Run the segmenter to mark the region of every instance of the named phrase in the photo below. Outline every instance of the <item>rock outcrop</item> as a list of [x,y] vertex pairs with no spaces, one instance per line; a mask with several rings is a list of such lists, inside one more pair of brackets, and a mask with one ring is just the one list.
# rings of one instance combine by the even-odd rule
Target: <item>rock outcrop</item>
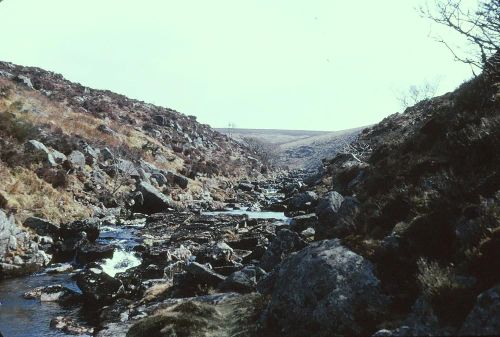
[[21,229],[15,222],[13,217],[9,217],[0,209],[0,279],[9,277],[25,275],[39,271],[50,262],[51,257],[39,248],[38,242],[33,241],[30,233]]

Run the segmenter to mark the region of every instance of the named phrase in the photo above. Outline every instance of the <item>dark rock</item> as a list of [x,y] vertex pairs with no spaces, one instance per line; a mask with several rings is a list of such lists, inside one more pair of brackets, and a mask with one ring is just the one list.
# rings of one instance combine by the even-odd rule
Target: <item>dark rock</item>
[[337,237],[341,238],[351,233],[356,229],[355,218],[359,210],[359,205],[356,199],[352,197],[348,197],[344,198],[336,192],[330,192],[326,198],[321,201],[317,208],[318,222],[314,229],[316,232],[316,239],[319,240],[326,238],[333,238]]
[[301,232],[305,230],[310,227],[314,227],[316,226],[318,221],[318,217],[313,213],[309,214],[292,217],[290,224],[290,229],[297,232]]
[[60,228],[58,225],[52,223],[47,220],[41,218],[35,217],[28,217],[23,224],[24,226],[32,229],[39,235],[45,236],[58,237]]
[[221,282],[225,280],[225,277],[215,272],[211,269],[205,265],[195,262],[190,262],[186,267],[186,272],[192,276],[201,284],[205,284],[213,286],[217,286]]
[[110,276],[100,269],[93,267],[81,271],[76,277],[76,283],[82,292],[83,296],[86,301],[101,305],[109,303],[118,297],[123,293],[123,286],[121,281]]
[[500,284],[480,294],[477,298],[476,304],[472,310],[468,315],[459,332],[459,335],[467,336],[492,335],[498,335],[500,331]]
[[238,240],[232,241],[228,241],[227,244],[234,249],[251,250],[252,250],[257,246],[259,242],[259,238],[257,237],[245,237],[247,238],[242,238]]
[[267,271],[271,270],[282,261],[286,257],[293,252],[297,251],[305,247],[306,244],[300,237],[296,232],[291,231],[287,229],[282,229],[277,232],[276,237],[272,241],[270,245],[262,257],[260,265],[261,268]]
[[288,210],[292,211],[305,210],[313,209],[316,205],[318,202],[318,197],[316,193],[311,191],[306,191],[308,192],[301,193],[295,196],[288,200]]
[[60,229],[61,237],[65,239],[77,236],[82,232],[86,232],[86,237],[90,242],[94,242],[99,236],[100,232],[100,222],[96,219],[90,218],[92,219],[79,220],[66,224],[62,224]]
[[100,153],[100,157],[105,161],[112,160],[114,159],[114,156],[112,152],[106,147],[102,149],[101,148],[99,155]]
[[243,191],[252,191],[254,189],[254,185],[250,183],[241,182],[240,184],[239,182],[238,188]]
[[220,289],[224,291],[235,291],[244,293],[247,292],[252,292],[256,290],[257,282],[267,273],[262,269],[252,265],[245,267],[239,271],[235,272],[227,277],[220,285]]
[[272,295],[266,319],[268,328],[277,335],[289,336],[290,335],[325,336],[325,331],[329,335],[366,335],[373,331],[386,309],[387,300],[380,290],[380,282],[374,275],[371,263],[340,245],[339,240],[325,240],[314,243],[283,261],[276,269],[272,289]]
[[101,245],[93,243],[86,243],[78,247],[76,257],[78,262],[85,264],[90,263],[88,262],[93,262],[107,258],[112,258],[115,250],[115,246],[111,245]]

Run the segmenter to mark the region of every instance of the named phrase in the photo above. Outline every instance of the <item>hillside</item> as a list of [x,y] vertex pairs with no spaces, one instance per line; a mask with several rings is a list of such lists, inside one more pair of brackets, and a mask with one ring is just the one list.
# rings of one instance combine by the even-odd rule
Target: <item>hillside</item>
[[123,206],[130,202],[130,194],[137,178],[147,181],[171,198],[173,203],[185,206],[214,200],[222,200],[232,193],[228,188],[235,180],[258,176],[263,168],[248,150],[229,138],[196,121],[196,117],[184,115],[174,110],[131,99],[108,91],[96,90],[65,80],[61,75],[40,69],[0,62],[0,173],[3,183],[0,189],[1,207],[11,211],[21,222],[31,214],[57,221],[82,218],[109,207]]
[[[402,113],[391,115],[372,127],[363,131],[347,152],[340,154],[324,163],[322,173],[310,178],[308,192],[296,191],[289,195],[288,205],[298,217],[297,226],[307,219],[315,226],[315,240],[334,239],[372,263],[387,301],[381,305],[380,298],[362,297],[365,307],[363,319],[373,320],[370,333],[382,328],[375,336],[406,335],[477,335],[498,333],[500,216],[500,77],[498,63],[491,62],[485,73],[465,83],[453,92],[421,102]],[[280,327],[293,328],[298,313],[283,308],[301,306],[300,301],[283,295],[283,290],[277,289],[275,311],[270,314]],[[330,324],[316,320],[313,324],[318,337]],[[319,305],[307,304],[310,310],[328,310]],[[277,271],[284,281],[288,277],[286,269]],[[369,308],[370,302],[377,310],[372,312]],[[377,313],[385,313],[376,319]],[[360,300],[353,296],[352,301]]]
[[323,159],[332,157],[354,139],[365,127],[336,131],[279,130],[267,129],[248,129],[228,128],[216,129],[244,144],[246,139],[250,138],[261,141],[274,159],[274,163],[280,166],[292,169],[302,169],[313,170],[320,166]]

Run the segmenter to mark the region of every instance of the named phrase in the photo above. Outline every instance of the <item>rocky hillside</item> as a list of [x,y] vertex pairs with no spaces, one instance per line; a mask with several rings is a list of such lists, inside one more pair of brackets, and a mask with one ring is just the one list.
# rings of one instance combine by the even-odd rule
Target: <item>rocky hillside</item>
[[60,75],[40,69],[18,66],[0,61],[0,175],[2,182],[0,189],[0,207],[14,218],[0,219],[0,247],[5,251],[0,258],[0,272],[11,275],[33,271],[48,260],[38,254],[37,244],[30,240],[30,233],[15,227],[34,216],[59,224],[103,214],[135,211],[148,213],[188,207],[196,209],[216,205],[233,196],[232,185],[241,178],[258,178],[265,169],[249,150],[227,137],[196,121],[195,117],[128,98],[108,91],[94,90],[66,80]]
[[[298,295],[294,297],[285,295],[299,288],[290,283],[274,292],[270,310],[277,325],[286,328],[299,329],[294,324],[301,313],[287,308],[305,306],[315,314],[312,324],[316,336],[321,336],[322,329],[333,328],[342,333],[372,333],[381,328],[376,336],[411,335],[499,334],[499,309],[500,212],[500,78],[497,65],[448,94],[421,102],[403,113],[390,116],[375,126],[363,131],[347,151],[326,162],[323,173],[309,179],[310,190],[306,193],[296,189],[287,203],[294,214],[303,214],[294,221],[298,224],[308,221],[315,228],[315,240],[334,239],[371,263],[358,270],[352,280],[354,288],[365,283],[377,290],[368,295],[347,295],[350,307],[361,301],[366,309],[361,311],[362,320],[354,320],[349,327],[341,326],[332,327],[331,323],[316,317],[338,308],[327,308],[323,302],[314,303]],[[281,281],[298,278],[292,266],[301,266],[312,275],[312,271],[303,262],[315,258],[302,253],[304,258],[294,257],[277,272]],[[331,248],[319,243],[314,248],[324,260]],[[328,278],[308,282],[310,288],[328,283]],[[365,331],[358,323],[366,320]],[[373,264],[375,274],[358,274],[371,272]]]

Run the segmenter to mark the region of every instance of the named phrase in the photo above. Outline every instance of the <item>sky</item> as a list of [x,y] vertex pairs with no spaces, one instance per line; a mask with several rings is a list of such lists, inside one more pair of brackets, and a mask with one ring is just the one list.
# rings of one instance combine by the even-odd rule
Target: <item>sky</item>
[[451,53],[431,37],[437,34],[446,34],[418,15],[416,8],[426,0],[360,0],[356,1],[318,0],[138,0],[4,0],[0,5],[0,60],[27,66],[35,66],[60,73],[68,79],[93,88],[106,89],[148,102],[172,108],[185,114],[197,116],[199,121],[215,127],[226,127],[230,124],[240,128],[292,129],[303,130],[339,130],[372,124],[402,109],[397,97],[411,85],[427,81],[439,84],[438,94],[453,90],[472,75],[469,67],[453,60]]

